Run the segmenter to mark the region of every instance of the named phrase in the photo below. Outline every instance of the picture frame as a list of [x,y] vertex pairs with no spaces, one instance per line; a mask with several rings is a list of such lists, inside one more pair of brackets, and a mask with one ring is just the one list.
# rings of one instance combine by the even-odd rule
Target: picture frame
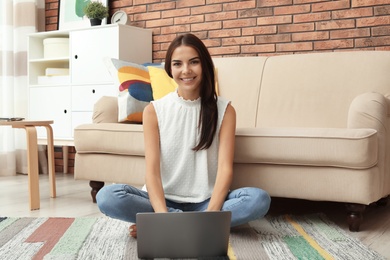
[[[84,15],[83,9],[85,5],[89,2],[102,2],[106,7],[108,3],[108,0],[59,0],[59,5],[58,26],[58,30],[69,30],[74,29],[87,28],[91,26],[89,19]],[[102,19],[102,25],[107,24],[107,18]]]

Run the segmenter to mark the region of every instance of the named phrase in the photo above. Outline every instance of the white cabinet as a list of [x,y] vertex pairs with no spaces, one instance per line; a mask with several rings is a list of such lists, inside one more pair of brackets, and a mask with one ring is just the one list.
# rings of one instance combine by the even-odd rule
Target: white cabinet
[[[116,86],[103,61],[104,57],[110,57],[141,64],[152,61],[152,31],[127,25],[112,24],[110,25],[96,26],[84,29],[67,31],[58,31],[35,33],[28,36],[28,69],[29,91],[29,120],[54,120],[53,129],[55,139],[73,140],[73,130],[77,125],[92,122],[93,105],[101,96],[116,96],[118,92],[118,86]],[[51,51],[50,57],[45,56],[45,40],[51,38],[69,38],[69,46],[66,52],[58,50],[58,57]],[[69,69],[66,75],[47,76],[47,68],[64,69]],[[44,130],[38,129],[38,136],[42,138],[46,136]]]

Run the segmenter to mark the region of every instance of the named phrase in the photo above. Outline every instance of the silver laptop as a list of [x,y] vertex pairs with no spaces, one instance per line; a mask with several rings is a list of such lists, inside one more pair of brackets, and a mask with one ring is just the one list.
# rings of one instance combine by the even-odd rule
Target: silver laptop
[[231,212],[227,211],[219,211],[217,212],[192,212],[170,213],[138,213],[136,217],[137,233],[137,249],[139,258],[196,258],[223,257],[227,256],[229,238],[230,232]]

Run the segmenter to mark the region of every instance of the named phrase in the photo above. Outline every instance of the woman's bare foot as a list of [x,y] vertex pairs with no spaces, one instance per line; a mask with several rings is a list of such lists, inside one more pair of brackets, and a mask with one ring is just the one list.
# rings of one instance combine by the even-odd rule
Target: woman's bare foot
[[137,238],[137,231],[136,224],[134,224],[130,226],[129,229],[129,235],[134,238]]

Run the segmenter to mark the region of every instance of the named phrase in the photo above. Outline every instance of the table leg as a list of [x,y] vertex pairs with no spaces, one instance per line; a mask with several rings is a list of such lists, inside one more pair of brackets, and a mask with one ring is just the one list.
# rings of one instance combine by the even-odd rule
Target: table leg
[[35,126],[25,126],[26,133],[27,139],[28,175],[29,192],[30,198],[29,197],[30,207],[31,210],[35,210],[40,208],[40,204],[39,181],[39,177],[38,156],[37,133]]
[[54,149],[53,132],[52,128],[49,124],[45,126],[47,133],[47,141],[48,161],[48,170],[49,174],[50,192],[50,196],[53,198],[57,197],[56,196],[56,183],[55,170],[54,153]]

